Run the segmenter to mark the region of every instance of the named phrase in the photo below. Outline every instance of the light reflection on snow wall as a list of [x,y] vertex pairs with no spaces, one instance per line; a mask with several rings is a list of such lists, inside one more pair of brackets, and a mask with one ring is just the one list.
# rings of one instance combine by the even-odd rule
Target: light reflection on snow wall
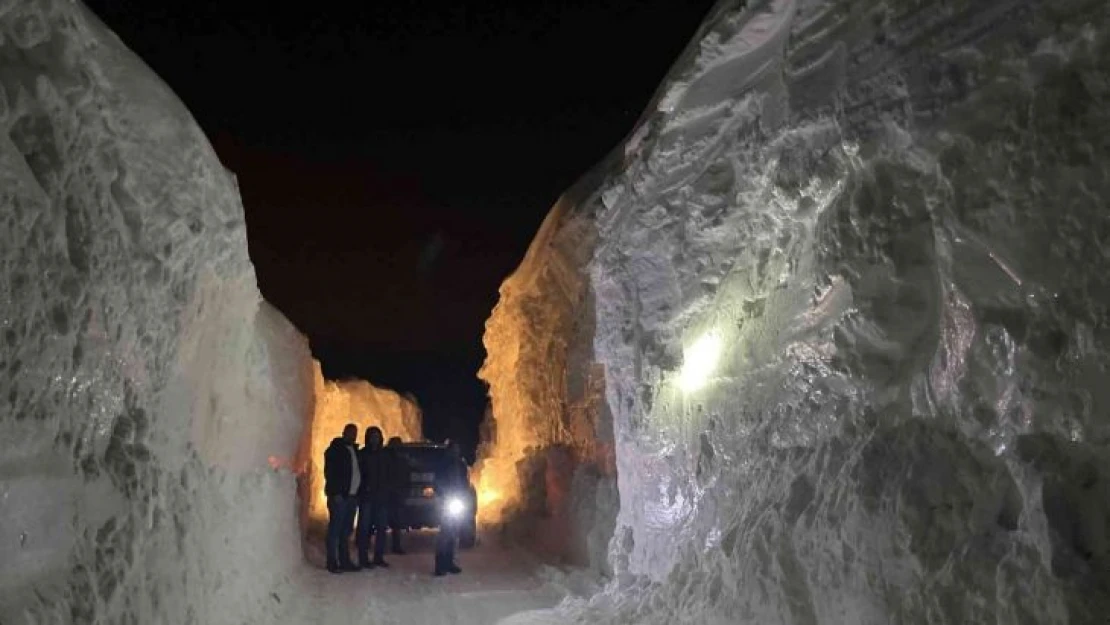
[[327,520],[326,499],[324,495],[323,454],[333,439],[341,435],[343,427],[349,423],[355,423],[359,428],[358,443],[362,444],[366,429],[373,425],[381,428],[386,439],[397,435],[406,441],[423,441],[421,411],[414,398],[402,395],[392,390],[375,387],[368,382],[360,380],[328,381],[323,378],[320,363],[313,361],[315,406],[311,425],[304,434],[309,437],[308,454],[299,470],[306,481],[309,505],[308,516],[313,523]]
[[603,567],[616,506],[611,422],[602,402],[604,377],[592,359],[593,309],[584,269],[593,249],[595,237],[592,218],[576,209],[570,192],[550,211],[518,269],[501,285],[499,301],[486,325],[484,342],[488,356],[479,375],[489,386],[490,405],[476,468],[480,523],[505,525],[509,532],[547,555]]
[[309,352],[303,337],[259,297],[247,252],[243,214],[233,178],[222,168],[199,128],[170,91],[83,7],[75,2],[42,0],[0,6],[0,340],[0,623],[167,623],[274,622],[279,605],[272,597],[300,560],[292,472],[271,470],[269,456],[290,458],[312,401]]
[[742,13],[725,7],[676,67],[630,149],[625,172],[604,184],[597,207],[600,240],[592,271],[598,312],[597,356],[607,369],[607,399],[615,422],[621,504],[614,562],[618,575],[611,594],[592,603],[591,622],[611,623],[1100,623],[1110,606],[1110,389],[1104,381],[1110,358],[1110,218],[1104,198],[1110,197],[1110,17],[1106,3],[994,1],[942,3],[809,2],[771,0]]

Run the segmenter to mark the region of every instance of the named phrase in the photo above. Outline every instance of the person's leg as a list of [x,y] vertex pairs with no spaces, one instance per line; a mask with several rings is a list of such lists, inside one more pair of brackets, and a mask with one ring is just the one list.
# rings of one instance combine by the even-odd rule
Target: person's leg
[[403,555],[406,553],[402,547],[401,536],[401,528],[399,523],[393,523],[390,527],[392,547],[392,553],[399,555]]
[[436,543],[435,562],[435,567],[434,571],[437,576],[445,575],[447,572],[447,566],[445,563],[445,557],[447,553],[447,541],[448,541],[444,527],[441,525],[437,535]]
[[461,568],[459,568],[455,562],[455,552],[457,544],[458,530],[458,524],[453,522],[446,525],[446,541],[444,557],[444,567],[447,572],[456,574],[461,572]]
[[339,541],[338,556],[339,562],[341,567],[349,569],[356,568],[351,560],[349,544],[351,531],[357,511],[358,500],[354,497],[344,497],[343,502],[345,516],[342,523],[342,535]]
[[388,566],[385,562],[384,558],[388,520],[388,511],[386,505],[380,501],[373,504],[373,519],[376,529],[375,533],[374,556],[374,563],[383,566]]
[[356,542],[359,566],[365,568],[372,566],[369,556],[369,545],[372,520],[372,505],[370,501],[365,500],[358,503],[358,515],[356,535]]
[[326,539],[326,566],[329,571],[336,572],[339,570],[339,563],[337,558],[339,541],[342,533],[342,524],[345,520],[345,512],[342,507],[338,497],[332,496],[327,497],[327,507],[329,516]]
[[406,552],[402,549],[401,538],[400,505],[395,501],[390,504],[389,513],[390,529],[392,541],[392,553],[402,555]]

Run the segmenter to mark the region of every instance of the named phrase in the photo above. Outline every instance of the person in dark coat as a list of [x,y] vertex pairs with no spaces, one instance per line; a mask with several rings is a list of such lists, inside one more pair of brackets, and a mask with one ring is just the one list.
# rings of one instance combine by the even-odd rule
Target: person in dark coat
[[357,425],[349,424],[344,427],[342,436],[332,440],[324,455],[325,492],[329,517],[326,541],[327,559],[327,570],[333,573],[339,573],[345,570],[358,570],[351,560],[349,549],[349,539],[355,516],[361,484],[361,474],[357,457]]
[[386,448],[390,455],[391,477],[389,503],[389,522],[393,554],[402,555],[406,553],[402,547],[401,536],[403,521],[402,515],[409,474],[411,470],[408,460],[402,453],[401,446],[403,442],[400,437],[391,437],[388,442]]
[[[358,525],[356,537],[360,566],[364,568],[389,567],[384,555],[388,517],[389,496],[391,488],[391,457],[383,447],[383,433],[378,427],[369,427],[365,435],[365,445],[359,455],[359,464],[362,477],[359,499]],[[370,536],[372,527],[375,535],[373,561],[369,559]]]
[[461,573],[462,569],[454,561],[459,529],[465,510],[451,510],[452,502],[463,502],[464,507],[468,498],[461,496],[468,491],[469,485],[466,467],[461,457],[457,443],[448,441],[448,452],[442,467],[437,471],[435,488],[437,493],[441,494],[440,525],[436,543],[435,576]]

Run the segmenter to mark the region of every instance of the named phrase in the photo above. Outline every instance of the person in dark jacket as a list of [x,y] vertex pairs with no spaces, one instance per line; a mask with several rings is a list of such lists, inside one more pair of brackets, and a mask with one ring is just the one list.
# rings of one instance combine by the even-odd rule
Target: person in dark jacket
[[333,440],[325,452],[324,459],[325,492],[329,517],[326,541],[327,558],[327,570],[333,573],[339,573],[344,570],[357,570],[351,560],[349,550],[349,540],[358,502],[357,496],[361,486],[361,474],[357,457],[357,446],[355,442],[358,428],[355,424],[349,424],[344,427],[342,436]]
[[406,553],[402,548],[401,535],[403,521],[402,516],[403,512],[404,500],[407,494],[405,490],[408,484],[408,478],[411,468],[407,459],[402,452],[401,447],[403,440],[399,437],[391,437],[388,442],[386,448],[390,455],[391,475],[389,502],[389,522],[393,554],[402,555]]
[[[360,566],[364,568],[389,567],[384,558],[391,478],[390,455],[383,447],[383,433],[378,427],[369,427],[365,435],[365,445],[358,456],[362,477],[359,499],[358,527],[356,537]],[[375,533],[373,561],[369,559],[371,527]]]
[[435,576],[442,576],[448,573],[457,574],[463,572],[454,560],[456,546],[461,518],[466,512],[458,506],[465,506],[466,498],[461,496],[469,489],[466,466],[460,456],[457,443],[448,441],[448,452],[445,463],[436,474],[436,492],[441,494],[440,525],[436,543]]

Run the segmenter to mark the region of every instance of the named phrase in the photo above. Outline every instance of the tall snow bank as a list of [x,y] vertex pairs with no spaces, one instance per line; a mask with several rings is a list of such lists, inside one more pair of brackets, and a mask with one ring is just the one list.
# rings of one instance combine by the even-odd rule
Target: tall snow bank
[[1110,317],[1110,176],[1110,15],[1106,2],[993,0],[944,3],[774,0],[721,4],[677,66],[629,144],[622,167],[586,202],[597,215],[599,241],[592,269],[597,318],[596,357],[605,365],[607,400],[615,424],[620,504],[613,563],[619,575],[610,592],[583,606],[592,622],[630,623],[1099,623],[1110,609]]
[[501,285],[499,301],[487,323],[483,341],[488,355],[478,376],[488,384],[490,401],[476,471],[480,522],[521,528],[527,541],[539,551],[572,561],[603,566],[616,508],[612,426],[603,403],[604,377],[592,359],[593,313],[585,268],[593,251],[595,232],[592,217],[578,209],[573,189],[557,203],[542,225],[519,268]]
[[0,621],[7,623],[272,623],[279,589],[300,558],[293,474],[270,467],[292,457],[312,407],[312,369],[306,342],[281,315],[261,302],[248,258],[242,210],[233,178],[222,168],[200,130],[170,91],[83,7],[70,1],[0,3],[0,341]]
[[313,361],[315,406],[311,426],[307,433],[309,437],[309,455],[301,469],[308,478],[307,488],[310,495],[306,500],[310,502],[308,514],[312,521],[327,521],[326,499],[324,495],[323,463],[324,452],[332,440],[340,435],[346,424],[353,423],[359,426],[359,443],[367,427],[374,426],[381,428],[386,438],[398,436],[407,441],[423,440],[421,411],[414,398],[358,380],[330,381],[324,379],[319,362]]

